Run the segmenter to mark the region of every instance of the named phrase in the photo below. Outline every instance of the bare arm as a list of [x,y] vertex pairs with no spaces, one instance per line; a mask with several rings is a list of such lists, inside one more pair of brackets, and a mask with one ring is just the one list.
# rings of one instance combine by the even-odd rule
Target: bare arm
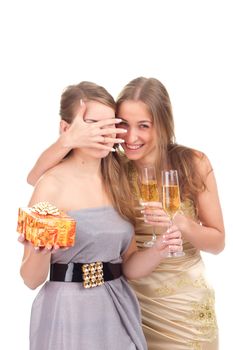
[[[207,157],[203,157],[200,161],[200,157],[197,161],[197,169],[202,177],[206,185],[206,190],[198,194],[196,203],[199,219],[201,223],[196,222],[193,219],[181,214],[177,214],[174,218],[173,221],[182,233],[182,237],[191,242],[193,246],[200,250],[216,254],[222,251],[224,248],[225,235],[223,219],[214,173],[212,170],[211,165]],[[168,227],[169,218],[168,217],[162,208],[162,203],[155,202],[151,204],[151,208],[143,211],[147,222],[152,225],[163,227]]]
[[[22,279],[23,277],[24,282],[29,288],[34,289],[40,285],[46,280],[50,266],[51,252],[45,249],[40,250],[36,250],[29,242],[24,242],[24,253],[21,265],[20,272]],[[52,180],[48,178],[49,179],[42,179],[36,186],[29,204],[31,206],[38,202],[43,201],[48,201],[52,203],[52,204],[56,204],[56,198],[54,194],[57,192]]]
[[182,215],[177,215],[174,220],[176,224],[180,229],[183,235],[183,237],[189,241],[198,249],[215,254],[219,253],[224,249],[225,241],[225,233],[222,212],[219,199],[216,181],[215,179],[214,172],[210,170],[211,166],[207,156],[203,160],[198,163],[198,169],[204,180],[207,187],[205,191],[198,194],[197,201],[197,206],[198,214],[201,224],[197,223],[190,219]]
[[108,135],[119,133],[124,133],[126,129],[115,128],[115,124],[119,123],[121,120],[116,118],[114,119],[107,119],[93,123],[87,123],[83,120],[86,108],[85,103],[83,103],[73,121],[70,125],[62,121],[60,129],[61,134],[55,143],[54,143],[42,153],[29,173],[27,177],[27,182],[32,185],[35,185],[39,178],[48,170],[59,163],[73,148],[92,147],[100,149],[105,149],[111,151],[115,151],[106,144],[108,143],[120,143],[124,140],[114,137],[109,137]]
[[32,169],[30,171],[27,177],[27,181],[29,184],[34,186],[42,175],[48,170],[58,164],[68,153],[72,148],[66,144],[65,134],[61,134],[57,141],[54,143],[48,148],[40,155]]
[[[200,223],[182,214],[178,214],[174,217],[173,221],[182,233],[182,237],[191,242],[193,246],[200,250],[216,254],[220,253],[224,248],[225,236],[222,212],[218,195],[217,185],[215,179],[214,173],[212,170],[211,165],[207,157],[203,157],[200,161],[200,157],[197,161],[197,169],[202,177],[206,186],[206,190],[198,194],[196,204]],[[144,209],[144,215],[147,222],[152,225],[156,226],[165,227],[168,225],[169,219],[162,207],[161,203],[153,202],[155,203],[151,203],[151,209]]]
[[20,270],[21,277],[23,278],[25,284],[31,289],[35,289],[45,281],[47,277],[49,269],[50,264],[51,254],[48,250],[46,254],[42,251],[43,250],[39,251],[35,250],[33,246],[29,243],[24,243],[24,254]]
[[167,255],[168,251],[178,252],[182,250],[182,246],[181,233],[175,225],[170,228],[170,233],[166,233],[165,235],[158,237],[155,244],[151,248],[147,248],[143,250],[138,251],[137,248],[135,238],[132,241],[130,246],[127,251],[123,256],[123,271],[125,276],[129,279],[135,279],[143,277],[149,275],[159,264],[163,258]]

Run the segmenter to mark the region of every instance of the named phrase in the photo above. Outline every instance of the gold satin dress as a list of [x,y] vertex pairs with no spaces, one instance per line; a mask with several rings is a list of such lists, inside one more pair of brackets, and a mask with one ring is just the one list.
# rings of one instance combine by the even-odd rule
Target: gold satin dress
[[[208,283],[205,274],[205,268],[199,251],[188,242],[184,241],[183,248],[186,256],[181,257],[164,259],[160,264],[149,276],[136,280],[130,282],[137,295],[141,307],[143,328],[149,350],[218,350],[218,331],[214,305],[214,291]],[[143,222],[143,220],[138,219],[136,227],[136,238],[139,249],[143,247],[143,242],[150,239],[152,228]],[[191,201],[187,201],[183,204],[181,209],[185,215],[197,220],[195,209]]]

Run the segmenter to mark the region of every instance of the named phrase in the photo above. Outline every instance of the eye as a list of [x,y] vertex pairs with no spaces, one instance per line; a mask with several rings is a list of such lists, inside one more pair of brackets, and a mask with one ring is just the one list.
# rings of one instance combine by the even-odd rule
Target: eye
[[121,122],[116,125],[121,128],[127,128],[128,127],[128,123],[124,121]]
[[143,129],[146,129],[150,127],[148,124],[140,124],[139,127]]

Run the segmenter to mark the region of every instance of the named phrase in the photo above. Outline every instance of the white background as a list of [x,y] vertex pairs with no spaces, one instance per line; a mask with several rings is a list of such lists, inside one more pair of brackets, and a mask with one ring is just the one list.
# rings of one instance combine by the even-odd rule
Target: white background
[[178,142],[203,151],[209,156],[215,170],[226,227],[226,247],[224,252],[217,256],[204,255],[207,267],[208,276],[216,291],[216,304],[220,334],[220,350],[232,349],[232,328],[230,320],[232,316],[232,289],[230,285],[232,277],[232,231],[230,223],[232,219],[231,201],[232,197],[231,175],[232,151],[230,155],[232,132],[231,126],[232,110],[233,59],[231,51],[233,26],[230,5],[231,1],[179,0],[143,1],[131,0],[39,1],[27,0],[15,1],[1,1],[0,10],[0,25],[1,47],[0,62],[1,164],[1,259],[0,266],[1,296],[0,302],[1,342],[3,350],[28,350],[28,334],[31,303],[38,291],[30,291],[23,283],[19,275],[19,269],[23,248],[17,241],[16,224],[18,207],[28,203],[32,189],[26,182],[27,174],[39,154],[57,138],[59,118],[58,114],[60,94],[65,86],[85,80],[89,80],[104,86],[116,97],[123,85],[137,76],[156,77],[164,83],[168,90],[172,101]]

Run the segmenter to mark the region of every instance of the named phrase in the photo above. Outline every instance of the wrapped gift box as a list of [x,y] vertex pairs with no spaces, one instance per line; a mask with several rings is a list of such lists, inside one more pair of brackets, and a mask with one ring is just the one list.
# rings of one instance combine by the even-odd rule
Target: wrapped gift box
[[29,241],[36,247],[43,247],[47,245],[51,245],[52,246],[57,245],[61,247],[69,247],[73,246],[75,241],[76,225],[76,221],[65,213],[59,210],[54,206],[47,202],[40,202],[33,206],[24,208],[19,208],[18,215],[17,232],[25,235],[25,239]]

